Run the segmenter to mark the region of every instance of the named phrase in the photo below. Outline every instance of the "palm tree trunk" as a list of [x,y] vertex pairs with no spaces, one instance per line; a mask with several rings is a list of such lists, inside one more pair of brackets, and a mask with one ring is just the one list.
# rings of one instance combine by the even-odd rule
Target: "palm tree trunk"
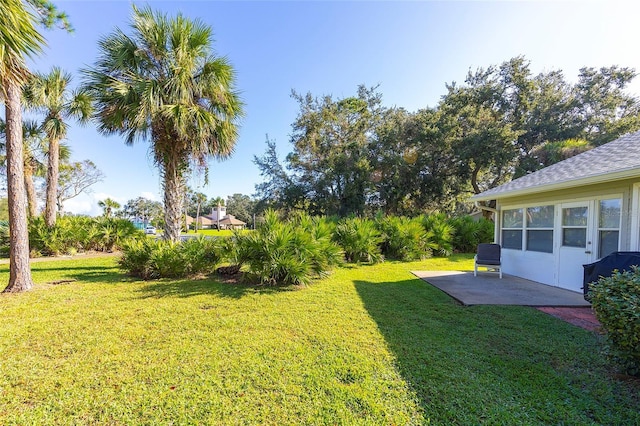
[[36,192],[34,183],[33,178],[33,168],[29,162],[24,163],[24,181],[26,190],[28,209],[28,217],[31,218],[35,217],[37,212],[37,203]]
[[31,289],[33,285],[30,268],[29,257],[28,229],[26,212],[27,208],[27,203],[24,180],[23,138],[22,131],[21,98],[21,89],[17,83],[10,81],[4,81],[6,97],[5,101],[7,173],[10,246],[10,268],[9,283],[3,292],[21,292]]
[[48,227],[53,227],[56,223],[57,190],[58,186],[59,166],[59,140],[56,138],[50,138],[49,143],[49,147],[47,171],[46,203],[45,206],[45,222]]
[[197,233],[198,229],[198,223],[200,215],[200,203],[198,203],[197,208],[196,222],[195,227],[195,233]]
[[164,233],[164,239],[176,242],[180,240],[180,228],[181,214],[183,198],[184,180],[181,172],[182,170],[180,166],[181,161],[174,156],[169,156],[164,165],[163,175],[165,220]]

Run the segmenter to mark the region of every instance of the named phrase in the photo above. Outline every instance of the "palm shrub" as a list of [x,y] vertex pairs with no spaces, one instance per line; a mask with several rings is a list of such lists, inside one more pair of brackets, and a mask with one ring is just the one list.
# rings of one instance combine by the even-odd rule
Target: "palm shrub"
[[485,243],[492,242],[494,238],[494,226],[493,222],[483,218],[477,221],[470,216],[463,216],[451,219],[450,222],[454,229],[453,240],[453,249],[458,252],[470,253],[475,252],[479,243]]
[[142,234],[131,222],[125,219],[114,219],[94,218],[78,216],[63,216],[58,219],[53,227],[46,226],[45,220],[41,217],[32,218],[29,227],[29,242],[32,255],[49,255],[72,254],[82,251],[112,251],[120,248],[125,240]]
[[597,283],[590,285],[589,297],[597,318],[606,331],[606,336],[611,355],[619,360],[625,369],[631,374],[640,375],[640,269],[633,267],[631,271],[622,272],[616,271],[612,276],[600,278]]
[[306,216],[295,218],[288,222],[282,221],[274,210],[268,210],[264,216],[264,222],[255,232],[235,235],[238,262],[246,266],[249,274],[254,275],[262,284],[273,285],[296,285],[307,284],[315,277],[320,277],[326,275],[332,267],[338,263],[342,255],[340,249],[330,240],[329,232],[313,219]]
[[408,261],[429,258],[432,254],[432,246],[430,240],[430,236],[423,227],[419,218],[410,219],[403,217],[386,216],[378,218],[375,223],[381,233],[383,240],[381,245],[383,253],[385,257],[399,260]]
[[222,244],[216,239],[202,237],[189,239],[183,242],[175,242],[142,237],[127,240],[123,243],[122,254],[118,264],[128,275],[140,278],[145,280],[163,278],[182,278],[209,274],[213,272],[222,259]]
[[344,251],[345,258],[349,262],[361,263],[359,262],[376,263],[383,261],[384,257],[381,251],[381,245],[384,240],[380,232],[373,221],[355,217],[341,220],[337,225],[333,237],[334,241],[338,243]]
[[436,213],[429,215],[424,215],[420,217],[420,221],[427,234],[434,253],[439,256],[450,256],[453,251],[453,242],[455,230],[447,216],[441,213]]

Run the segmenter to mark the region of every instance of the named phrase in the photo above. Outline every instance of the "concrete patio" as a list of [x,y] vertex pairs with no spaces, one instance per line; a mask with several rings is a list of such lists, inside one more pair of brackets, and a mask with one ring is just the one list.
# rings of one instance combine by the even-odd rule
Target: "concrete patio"
[[441,290],[465,305],[481,305],[485,304],[498,305],[516,305],[537,307],[541,306],[550,307],[590,307],[589,303],[585,301],[582,294],[575,292],[504,274],[501,280],[496,273],[479,272],[477,277],[474,277],[473,272],[449,271],[412,271],[413,274]]

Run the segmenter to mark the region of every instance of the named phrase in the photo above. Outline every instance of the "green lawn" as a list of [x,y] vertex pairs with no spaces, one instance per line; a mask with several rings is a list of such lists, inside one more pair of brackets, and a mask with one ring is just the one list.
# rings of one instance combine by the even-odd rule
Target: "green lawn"
[[[471,255],[409,263],[394,263],[337,269],[330,277],[305,288],[271,289],[218,283],[214,280],[141,282],[128,279],[118,272],[113,258],[55,261],[32,264],[37,289],[24,295],[0,295],[0,424],[221,424],[315,424],[402,425],[413,424],[640,424],[637,384],[616,381],[601,360],[599,337],[528,307],[463,307],[407,271],[421,269],[471,269]],[[78,281],[54,286],[46,282],[70,278]],[[0,282],[7,281],[7,265],[0,265]]]

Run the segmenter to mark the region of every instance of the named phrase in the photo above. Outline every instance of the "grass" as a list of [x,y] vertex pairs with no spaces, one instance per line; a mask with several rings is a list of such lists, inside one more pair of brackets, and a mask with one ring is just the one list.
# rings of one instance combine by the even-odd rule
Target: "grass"
[[[260,288],[219,283],[214,280],[137,282],[120,275],[113,257],[33,263],[33,275],[38,288],[30,293],[0,296],[0,424],[333,424],[382,425],[439,424],[639,424],[638,384],[617,381],[602,361],[598,336],[530,308],[489,306],[461,307],[438,290],[410,275],[409,270],[471,269],[471,255],[417,262],[341,268],[329,277],[305,288]],[[0,282],[7,281],[7,265],[0,265]],[[73,283],[54,285],[45,283],[65,279],[77,279]]]

